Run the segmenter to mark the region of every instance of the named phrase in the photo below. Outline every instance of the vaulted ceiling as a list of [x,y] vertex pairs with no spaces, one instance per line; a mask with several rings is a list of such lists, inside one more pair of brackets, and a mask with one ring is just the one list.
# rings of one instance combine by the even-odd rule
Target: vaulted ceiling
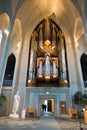
[[7,12],[11,19],[15,17],[20,19],[23,32],[23,36],[30,30],[32,30],[33,31],[38,24],[42,20],[46,17],[44,16],[49,16],[53,18],[60,27],[64,33],[69,33],[73,35],[74,35],[74,30],[75,22],[78,17],[82,17],[80,18],[83,19],[84,8],[84,4],[85,0],[54,0],[22,0],[0,0],[2,9],[0,12],[0,13],[5,11],[6,12]]
[[41,1],[37,0],[29,1],[30,0],[25,0],[18,11],[16,15],[16,17],[20,19],[22,24],[23,29],[24,27],[24,32],[26,32],[26,28],[27,30],[30,26],[35,25],[37,25],[39,21],[40,22],[45,16],[50,16],[54,17],[54,18],[57,22],[60,27],[64,30],[71,30],[69,29],[73,28],[74,22],[75,24],[75,19],[80,15],[77,9],[71,1],[72,0],[55,0],[55,3],[54,0],[39,0]]

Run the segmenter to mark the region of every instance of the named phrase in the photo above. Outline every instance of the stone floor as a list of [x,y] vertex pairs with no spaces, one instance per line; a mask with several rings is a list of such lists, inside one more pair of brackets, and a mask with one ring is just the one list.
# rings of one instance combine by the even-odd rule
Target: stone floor
[[38,122],[39,122],[39,118],[32,118],[20,119],[22,118],[16,119],[5,117],[0,117],[0,130],[34,130],[35,129]]
[[[63,118],[58,118],[55,120],[57,120],[59,128],[61,129],[59,130],[87,130],[87,124],[84,123],[84,119],[77,119]],[[82,128],[84,129],[81,129]]]
[[[23,119],[25,120],[21,119],[14,119],[6,117],[0,117],[0,130],[35,130],[35,129],[37,125],[40,121],[40,118],[32,118],[34,117],[28,118],[30,117]],[[56,120],[58,124],[58,129],[61,130],[81,130],[81,127],[83,128],[82,130],[87,130],[87,124],[85,124],[83,119],[79,120],[80,119],[70,119],[66,117],[67,118],[63,117],[65,118],[61,117],[63,118],[56,118]]]

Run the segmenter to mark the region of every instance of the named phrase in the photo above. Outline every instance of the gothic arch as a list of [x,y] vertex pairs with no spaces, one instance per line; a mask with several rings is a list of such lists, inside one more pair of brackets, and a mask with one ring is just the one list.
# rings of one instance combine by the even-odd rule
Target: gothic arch
[[14,55],[15,54],[11,54],[8,58],[6,68],[3,82],[3,86],[12,86],[14,74],[15,65],[16,61],[16,59]]
[[1,28],[4,32],[5,28],[6,30],[10,22],[10,19],[7,13],[2,13],[0,16],[0,30]]
[[22,38],[22,33],[21,22],[17,17],[14,22],[12,34],[12,37],[10,49],[12,51],[18,48],[21,48]]
[[80,60],[82,71],[83,79],[85,88],[86,86],[87,88],[87,56],[84,52],[81,56]]
[[79,18],[76,18],[74,28],[74,39],[76,43],[81,37],[84,33],[84,29],[81,17],[77,17]]
[[0,58],[1,58],[4,46],[4,43],[6,39],[6,35],[7,36],[9,32],[8,32],[7,28],[10,22],[10,19],[7,13],[2,13],[0,16],[0,31],[1,35],[0,44]]

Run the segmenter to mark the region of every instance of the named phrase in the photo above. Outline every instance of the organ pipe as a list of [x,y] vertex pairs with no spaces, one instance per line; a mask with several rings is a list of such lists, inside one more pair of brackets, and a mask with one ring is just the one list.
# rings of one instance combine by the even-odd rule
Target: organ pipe
[[45,40],[44,44],[47,46],[49,46],[51,44],[50,39],[50,22],[48,17],[46,17],[45,24]]
[[64,43],[64,39],[62,35],[62,32],[60,35],[61,48],[61,61],[62,59],[61,64],[61,78],[62,80],[66,80],[67,79],[66,74],[66,65],[65,52]]
[[40,61],[39,66],[37,70],[37,74],[38,78],[42,78],[43,76],[43,59],[40,59]]
[[49,53],[46,54],[45,67],[45,80],[50,80],[50,59],[49,55],[50,57]]
[[43,50],[43,33],[42,28],[43,26],[41,24],[39,34],[39,45],[42,50]]
[[56,46],[56,33],[54,25],[51,27],[53,28],[52,35],[52,48],[53,50]]
[[53,62],[53,75],[52,73],[53,77],[53,78],[57,78],[58,76],[58,69],[56,65],[56,61],[54,59]]
[[34,48],[35,44],[36,44],[36,40],[34,39],[36,39],[35,35],[36,37],[35,32],[32,37],[31,44],[30,58],[29,71],[29,80],[35,80],[35,70],[36,60],[35,62],[36,56],[36,52]]

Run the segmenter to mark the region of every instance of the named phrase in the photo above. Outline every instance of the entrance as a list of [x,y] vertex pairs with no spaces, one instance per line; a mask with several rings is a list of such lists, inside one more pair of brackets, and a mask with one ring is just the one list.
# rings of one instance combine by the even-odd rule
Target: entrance
[[[50,113],[54,113],[54,99],[46,98],[42,98],[41,101],[41,112],[42,112],[45,111],[43,112]],[[43,106],[46,106],[46,111],[45,109],[43,110]]]

